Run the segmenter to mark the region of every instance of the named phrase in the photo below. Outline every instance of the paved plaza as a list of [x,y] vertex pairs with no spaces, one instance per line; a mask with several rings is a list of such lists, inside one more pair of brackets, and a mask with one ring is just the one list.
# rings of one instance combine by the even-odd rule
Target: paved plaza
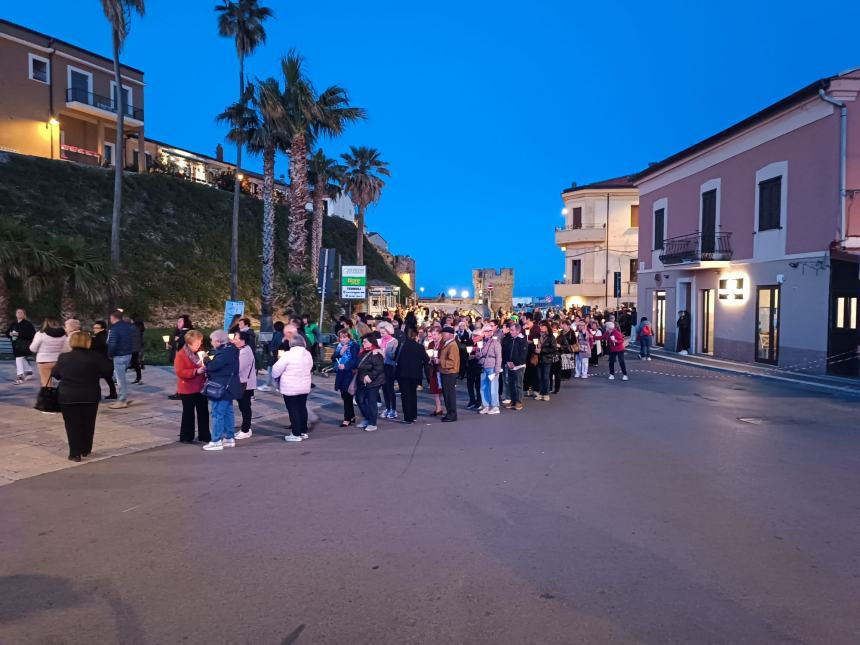
[[458,424],[443,424],[423,414],[413,427],[384,421],[374,435],[338,428],[339,399],[322,380],[310,398],[321,417],[309,441],[290,446],[281,440],[286,417],[277,395],[260,395],[255,406],[255,436],[235,449],[212,454],[176,442],[178,404],[164,398],[170,375],[148,368],[137,402],[124,412],[100,411],[93,462],[74,466],[65,460],[61,420],[31,411],[22,388],[0,384],[0,428],[6,447],[0,462],[8,485],[0,487],[0,643],[122,644],[191,643],[317,644],[443,643],[800,644],[854,645],[860,641],[860,501],[860,399],[855,395],[661,361],[631,361],[631,381],[590,380],[565,383],[561,395],[494,418],[461,412]]

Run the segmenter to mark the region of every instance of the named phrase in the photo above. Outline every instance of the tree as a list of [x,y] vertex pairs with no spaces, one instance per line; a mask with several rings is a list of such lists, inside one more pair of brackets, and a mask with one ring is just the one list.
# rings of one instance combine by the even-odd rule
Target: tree
[[105,285],[109,287],[108,292],[112,294],[120,294],[118,278],[114,275],[106,275],[103,260],[88,247],[85,239],[81,237],[57,236],[49,239],[48,245],[53,261],[49,274],[59,279],[61,289],[60,306],[60,315],[64,319],[74,318],[76,313],[76,296],[80,296],[92,303],[98,302],[102,299]]
[[5,319],[10,309],[10,296],[7,278],[12,278],[20,281],[26,297],[32,301],[45,285],[44,275],[54,266],[54,258],[50,253],[22,236],[22,229],[13,225],[8,219],[0,218],[0,318]]
[[365,118],[365,111],[360,108],[350,107],[347,92],[339,86],[331,86],[317,96],[313,85],[303,70],[303,59],[295,50],[291,50],[281,63],[285,86],[283,98],[285,112],[291,134],[289,150],[290,164],[290,213],[288,231],[289,256],[288,261],[289,270],[294,273],[301,273],[307,270],[305,259],[308,240],[306,225],[308,194],[308,175],[307,162],[309,149],[319,135],[334,136],[340,135],[348,123]]
[[122,174],[125,166],[124,121],[125,103],[122,87],[121,70],[119,56],[128,34],[131,14],[136,13],[143,17],[145,11],[144,0],[101,0],[104,14],[111,27],[114,74],[114,79],[116,86],[116,110],[117,114],[116,133],[116,150],[113,206],[111,230],[110,261],[112,275],[116,275],[120,264],[120,235],[122,192]]
[[[258,0],[225,0],[223,4],[215,6],[215,11],[220,14],[218,18],[218,27],[220,36],[234,38],[237,55],[239,59],[240,103],[245,95],[245,84],[244,67],[245,57],[251,54],[260,45],[266,42],[266,34],[263,24],[265,20],[273,16],[272,10],[259,5]],[[231,300],[238,300],[238,242],[240,195],[240,179],[242,156],[242,143],[237,143],[237,156],[234,180],[231,244],[231,271],[230,294]]]
[[262,155],[264,180],[263,187],[262,266],[261,301],[261,330],[267,332],[272,330],[272,304],[274,280],[274,244],[275,222],[274,181],[276,152],[288,149],[290,132],[286,122],[281,89],[276,79],[270,78],[248,85],[242,100],[232,105],[217,117],[219,121],[229,123],[231,128],[226,138],[232,142],[245,145],[250,153]]
[[357,231],[356,244],[356,264],[363,264],[364,219],[366,210],[369,205],[378,203],[385,183],[380,176],[389,177],[388,163],[381,160],[379,152],[373,148],[351,146],[351,152],[340,155],[346,164],[342,184],[343,188],[357,207],[358,211],[356,222]]
[[314,155],[310,157],[308,164],[308,179],[314,187],[312,198],[313,210],[313,219],[310,238],[310,271],[314,281],[318,281],[320,251],[324,223],[326,198],[336,198],[341,192],[339,181],[345,169],[335,160],[327,157],[322,149],[318,149]]

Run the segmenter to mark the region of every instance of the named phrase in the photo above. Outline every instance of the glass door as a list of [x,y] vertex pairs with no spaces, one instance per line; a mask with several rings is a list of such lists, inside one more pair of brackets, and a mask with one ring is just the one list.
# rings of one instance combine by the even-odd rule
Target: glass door
[[715,293],[714,289],[701,290],[701,309],[700,314],[701,323],[700,346],[700,353],[713,355],[714,331],[714,315]]
[[662,290],[655,292],[655,313],[654,317],[655,337],[655,344],[661,347],[665,345],[665,314],[666,292]]
[[756,353],[755,360],[762,363],[777,364],[778,360],[779,336],[779,318],[780,290],[779,286],[762,286],[757,288],[756,327]]

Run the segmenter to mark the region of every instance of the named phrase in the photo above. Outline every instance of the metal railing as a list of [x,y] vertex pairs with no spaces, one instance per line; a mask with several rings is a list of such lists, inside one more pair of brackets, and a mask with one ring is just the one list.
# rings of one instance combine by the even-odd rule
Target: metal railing
[[[116,114],[117,108],[113,99],[92,93],[80,88],[73,88],[67,88],[66,95],[66,101],[81,103]],[[125,116],[141,121],[144,119],[144,112],[142,108],[135,108],[126,104],[123,111]]]
[[605,228],[605,225],[586,225],[578,224],[580,225],[575,225],[557,226],[555,230],[559,232],[561,231],[584,230],[601,230]]
[[663,251],[659,257],[661,262],[666,265],[701,262],[702,261],[718,261],[731,260],[732,256],[731,241],[731,232],[719,232],[709,235],[705,235],[697,231],[696,233],[670,238],[666,238],[663,243]]

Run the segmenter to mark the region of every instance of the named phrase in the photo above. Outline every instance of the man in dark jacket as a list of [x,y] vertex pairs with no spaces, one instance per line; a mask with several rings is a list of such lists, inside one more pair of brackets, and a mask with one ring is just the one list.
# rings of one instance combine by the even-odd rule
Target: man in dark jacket
[[215,351],[214,359],[206,365],[207,380],[221,387],[217,398],[203,390],[211,402],[211,430],[212,440],[202,448],[207,451],[219,451],[226,447],[235,447],[234,414],[233,401],[242,396],[242,386],[238,375],[239,369],[239,350],[228,341],[227,333],[220,329],[212,332],[210,340]]
[[[94,322],[92,328],[93,336],[91,346],[91,351],[95,352],[103,356],[108,360],[108,349],[107,345],[108,335],[106,329],[106,324],[102,319]],[[109,389],[109,394],[108,399],[117,399],[117,393],[116,386],[113,379],[113,362],[109,361],[112,368],[110,377],[103,379],[107,382]]]
[[456,382],[460,369],[460,359],[459,348],[455,339],[455,331],[453,327],[445,326],[442,330],[443,344],[436,359],[441,377],[444,403],[446,408],[446,413],[441,422],[452,422],[457,421],[456,392]]
[[134,327],[123,319],[123,311],[117,310],[110,314],[111,327],[108,338],[108,357],[114,361],[114,373],[118,388],[118,400],[107,408],[110,409],[122,409],[128,407],[127,390],[127,380],[126,373],[130,363],[134,349],[134,335],[138,333]]
[[508,390],[511,400],[505,407],[509,409],[523,410],[523,381],[528,355],[528,348],[529,344],[522,332],[521,326],[517,324],[511,324],[511,340],[507,362],[506,363],[508,378]]
[[16,376],[15,385],[20,384],[32,377],[33,373],[26,358],[30,355],[29,347],[35,335],[35,329],[31,322],[26,319],[26,313],[24,309],[20,308],[16,310],[16,320],[7,328],[5,333],[10,339],[12,343],[12,348],[16,364]]
[[424,348],[416,341],[417,331],[411,327],[406,330],[406,336],[401,344],[399,344],[396,358],[395,377],[399,384],[405,424],[413,424],[417,418],[417,388],[423,377],[427,360],[427,354]]

